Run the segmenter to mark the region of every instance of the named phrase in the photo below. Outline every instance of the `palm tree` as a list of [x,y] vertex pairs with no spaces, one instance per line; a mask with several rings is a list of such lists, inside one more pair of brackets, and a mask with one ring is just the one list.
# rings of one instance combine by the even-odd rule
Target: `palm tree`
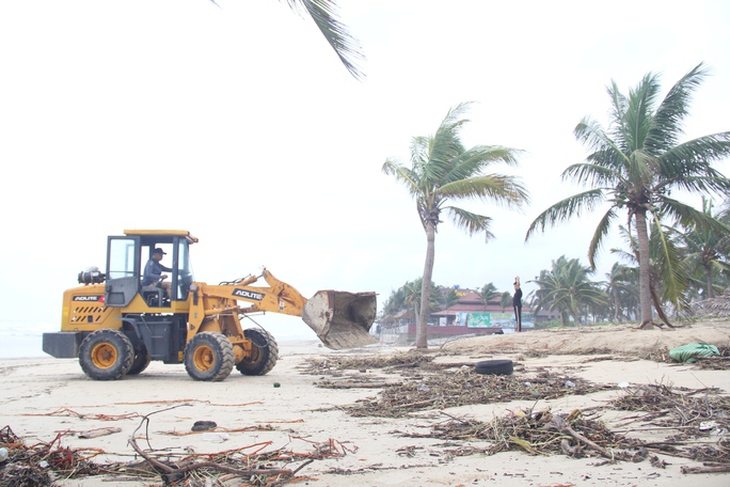
[[[651,301],[657,314],[662,321],[672,328],[664,308],[668,303],[672,305],[675,311],[688,308],[687,292],[690,280],[686,265],[682,261],[681,250],[678,246],[679,234],[676,230],[668,227],[661,228],[658,221],[654,220],[649,232],[649,259],[650,293]],[[612,253],[617,254],[623,260],[633,265],[626,270],[633,274],[637,275],[640,287],[640,278],[638,240],[626,227],[619,225],[619,231],[631,250],[611,249]]]
[[441,311],[445,310],[456,304],[460,299],[456,291],[453,287],[436,286],[436,290],[435,295],[432,299],[432,304],[435,304],[439,309]]
[[391,291],[391,295],[389,297],[385,302],[383,308],[383,313],[386,315],[395,315],[406,308],[406,294],[403,286],[397,290]]
[[607,283],[606,292],[610,296],[612,304],[611,308],[613,312],[613,321],[618,323],[624,318],[629,318],[631,311],[634,307],[633,296],[638,296],[638,286],[634,285],[639,281],[634,276],[636,268],[631,267],[615,262],[609,273],[606,273]]
[[595,271],[583,265],[576,259],[567,260],[564,255],[553,261],[551,271],[542,270],[537,280],[533,282],[539,286],[534,295],[540,300],[535,308],[535,314],[541,309],[547,308],[551,311],[559,311],[562,325],[567,325],[570,317],[576,325],[581,324],[583,314],[587,317],[588,313],[581,312],[592,306],[598,306],[608,304],[606,293],[602,291],[599,284],[588,279]]
[[484,174],[484,170],[496,162],[502,162],[512,166],[517,165],[517,150],[500,146],[478,145],[469,149],[465,148],[459,137],[460,129],[469,121],[462,116],[470,104],[463,103],[450,110],[434,135],[414,137],[411,143],[411,167],[406,166],[393,159],[387,159],[382,168],[384,173],[392,176],[405,186],[416,202],[418,215],[426,234],[427,245],[423,276],[422,303],[416,332],[416,348],[427,348],[427,326],[429,314],[428,306],[431,290],[430,286],[434,264],[435,247],[434,243],[438,225],[441,221],[441,213],[445,211],[450,217],[453,223],[470,235],[483,231],[488,241],[493,235],[490,230],[491,218],[454,206],[446,206],[450,200],[463,201],[476,199],[495,202],[512,208],[528,201],[527,192],[514,176],[499,174]]
[[420,278],[413,281],[406,282],[403,288],[404,296],[404,303],[406,308],[410,308],[414,311],[414,316],[419,317],[419,309],[422,290],[422,281]]
[[[358,63],[364,61],[364,56],[357,40],[350,35],[346,26],[339,19],[338,8],[335,0],[286,0],[287,5],[298,14],[310,16],[350,74],[357,79],[361,79],[365,76],[358,66]],[[213,4],[218,5],[215,0],[210,0]]]
[[[727,273],[730,269],[730,261],[727,256],[730,249],[730,229],[720,232],[713,228],[699,228],[687,232],[683,237],[686,247],[688,264],[699,271],[702,276],[703,299],[715,299],[715,289],[714,276],[718,273]],[[703,212],[712,218],[712,204],[703,197]],[[721,213],[717,216],[718,220],[727,219],[727,215]]]
[[[610,206],[600,220],[589,246],[588,257],[591,267],[595,269],[595,257],[605,237],[621,212],[625,212],[630,227],[634,223],[638,246],[640,281],[641,328],[652,326],[649,228],[653,219],[656,231],[662,232],[661,220],[672,220],[688,228],[707,226],[718,228],[717,221],[672,197],[672,190],[681,190],[693,193],[716,193],[727,194],[730,189],[730,181],[710,165],[730,154],[730,132],[712,134],[681,143],[682,121],[687,116],[690,97],[705,77],[706,71],[701,63],[689,72],[674,85],[655,110],[654,106],[660,90],[659,77],[649,72],[627,97],[620,92],[614,81],[608,89],[612,104],[610,128],[606,131],[595,121],[585,117],[575,128],[575,137],[591,150],[586,162],[569,166],[562,174],[563,179],[572,179],[591,188],[554,204],[535,219],[527,231],[526,240],[537,230],[581,214],[585,210],[590,210],[604,202]],[[675,269],[669,269],[669,279],[676,279]]]
[[502,293],[500,300],[500,304],[503,314],[507,308],[511,308],[512,306],[512,295],[508,292],[506,291]]
[[486,284],[481,288],[480,294],[480,300],[484,306],[485,312],[489,301],[490,301],[496,298],[499,294],[495,285],[491,282]]
[[591,306],[607,304],[607,298],[605,294],[600,288],[598,283],[589,280],[588,277],[594,272],[591,268],[584,266],[576,259],[567,260],[564,255],[552,262],[552,267],[551,271],[543,270],[535,281],[531,281],[539,286],[534,295],[538,301],[534,311],[536,313],[541,309],[547,308],[551,311],[558,311],[561,316],[561,322],[564,326],[568,324],[568,321],[571,317],[576,325],[580,325],[582,315],[582,311]]

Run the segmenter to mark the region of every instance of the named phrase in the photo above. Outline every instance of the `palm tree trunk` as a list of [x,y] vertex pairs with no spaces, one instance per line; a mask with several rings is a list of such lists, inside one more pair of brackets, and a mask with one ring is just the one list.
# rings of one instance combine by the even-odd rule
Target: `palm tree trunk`
[[416,332],[416,348],[420,349],[424,349],[428,348],[427,337],[427,330],[428,320],[430,313],[430,299],[432,278],[432,274],[434,265],[435,247],[435,226],[430,222],[426,222],[425,229],[426,229],[427,245],[426,255],[422,280],[421,307]]
[[705,265],[706,285],[707,290],[706,295],[706,299],[714,299],[715,297],[714,293],[712,273],[712,269],[710,265]]
[[650,273],[650,249],[648,231],[645,210],[640,210],[635,213],[637,236],[639,248],[640,291],[641,328],[652,322],[652,309]]

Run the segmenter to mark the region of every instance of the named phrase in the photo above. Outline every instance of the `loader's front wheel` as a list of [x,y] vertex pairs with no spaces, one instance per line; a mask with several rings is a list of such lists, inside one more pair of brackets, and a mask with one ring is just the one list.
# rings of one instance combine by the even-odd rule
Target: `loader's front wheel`
[[91,333],[82,341],[79,351],[79,361],[82,369],[87,376],[95,380],[117,380],[129,372],[134,356],[132,343],[124,333],[111,329],[102,329]]
[[223,335],[216,332],[203,332],[194,336],[186,346],[184,356],[185,367],[189,376],[196,380],[205,381],[222,381],[231,374],[235,358],[232,343]]
[[243,331],[245,337],[252,342],[252,350],[250,355],[242,359],[235,367],[244,375],[264,375],[273,369],[278,359],[278,346],[273,336],[263,329],[247,329]]

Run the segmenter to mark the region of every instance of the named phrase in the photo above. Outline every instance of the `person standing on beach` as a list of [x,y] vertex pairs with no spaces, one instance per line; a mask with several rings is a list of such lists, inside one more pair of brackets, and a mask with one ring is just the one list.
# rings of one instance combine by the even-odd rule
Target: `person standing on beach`
[[521,332],[521,320],[522,298],[522,291],[520,285],[520,279],[518,275],[513,283],[515,291],[513,297],[513,305],[515,316],[515,331]]

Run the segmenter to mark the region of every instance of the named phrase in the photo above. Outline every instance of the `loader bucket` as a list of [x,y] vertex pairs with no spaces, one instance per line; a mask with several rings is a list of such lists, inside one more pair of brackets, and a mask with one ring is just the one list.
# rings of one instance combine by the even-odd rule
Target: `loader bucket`
[[325,290],[318,292],[304,304],[302,318],[315,332],[326,347],[337,350],[347,348],[354,348],[377,342],[376,338],[369,334],[369,330],[376,316],[376,296],[374,292],[353,293],[340,291]]

